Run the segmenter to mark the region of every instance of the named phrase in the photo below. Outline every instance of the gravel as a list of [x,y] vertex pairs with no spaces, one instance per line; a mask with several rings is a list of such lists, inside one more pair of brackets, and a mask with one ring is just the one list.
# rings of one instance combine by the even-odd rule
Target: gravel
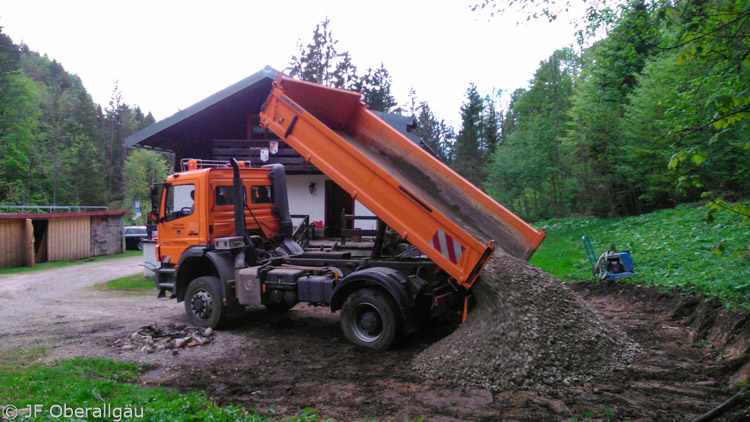
[[521,388],[543,390],[560,386],[580,383],[602,374],[625,367],[632,361],[639,347],[616,327],[605,321],[578,296],[560,281],[544,271],[521,260],[502,254],[498,251],[487,265],[472,289],[477,302],[464,324],[453,333],[420,353],[413,360],[414,369],[429,378],[502,391]]

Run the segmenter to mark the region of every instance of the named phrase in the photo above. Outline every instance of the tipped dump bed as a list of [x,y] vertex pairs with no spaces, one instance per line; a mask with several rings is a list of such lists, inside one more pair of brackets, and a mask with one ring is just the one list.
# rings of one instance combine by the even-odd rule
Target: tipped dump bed
[[543,239],[545,233],[537,231],[368,110],[360,100],[360,94],[281,77],[275,83],[272,91],[261,112],[261,124],[275,133],[308,160],[448,273],[460,284],[469,289],[496,247],[516,257],[528,260]]

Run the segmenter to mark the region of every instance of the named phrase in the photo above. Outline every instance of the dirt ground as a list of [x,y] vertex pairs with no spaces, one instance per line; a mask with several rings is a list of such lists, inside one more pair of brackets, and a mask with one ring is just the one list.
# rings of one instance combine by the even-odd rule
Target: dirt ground
[[[529,421],[610,420],[687,421],[711,409],[736,392],[733,386],[750,375],[750,318],[747,313],[721,314],[712,303],[629,286],[579,284],[574,287],[589,304],[639,342],[642,351],[635,364],[623,371],[580,385],[542,392],[520,391],[493,394],[488,391],[424,379],[410,369],[412,359],[423,349],[453,331],[458,321],[442,321],[415,333],[398,349],[381,354],[358,349],[345,340],[339,330],[337,316],[325,309],[299,305],[286,314],[272,314],[262,310],[251,310],[229,330],[218,332],[212,344],[188,349],[175,356],[166,353],[144,354],[136,351],[120,352],[112,348],[112,342],[151,322],[186,323],[182,303],[156,300],[155,295],[117,295],[90,290],[93,284],[141,271],[137,258],[130,258],[0,277],[0,349],[27,348],[40,345],[50,348],[49,360],[77,356],[98,356],[145,362],[154,366],[142,379],[144,384],[202,390],[222,404],[234,403],[263,410],[272,407],[278,416],[294,416],[307,407],[315,407],[323,417],[341,421],[362,420],[491,421],[504,420]],[[748,407],[735,410],[725,420],[750,420]]]

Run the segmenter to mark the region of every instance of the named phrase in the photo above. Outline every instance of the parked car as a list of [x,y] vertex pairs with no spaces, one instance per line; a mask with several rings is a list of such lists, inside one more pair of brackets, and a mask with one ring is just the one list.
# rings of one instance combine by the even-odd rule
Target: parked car
[[146,226],[132,226],[128,227],[125,227],[125,237],[126,249],[132,249],[143,250],[143,240],[147,240],[147,231]]

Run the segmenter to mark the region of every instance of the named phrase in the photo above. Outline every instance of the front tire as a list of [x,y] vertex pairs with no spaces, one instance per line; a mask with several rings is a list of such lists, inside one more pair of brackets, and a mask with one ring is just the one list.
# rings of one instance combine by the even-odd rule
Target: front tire
[[217,329],[225,326],[228,320],[229,308],[224,305],[221,284],[221,280],[216,277],[210,276],[205,276],[197,278],[190,282],[186,291],[184,300],[186,313],[192,324],[202,327],[209,327]]
[[350,294],[347,298],[342,307],[340,322],[343,333],[349,341],[360,346],[379,351],[387,350],[398,338],[403,329],[403,325],[398,308],[394,300],[382,291],[370,289],[361,289]]

